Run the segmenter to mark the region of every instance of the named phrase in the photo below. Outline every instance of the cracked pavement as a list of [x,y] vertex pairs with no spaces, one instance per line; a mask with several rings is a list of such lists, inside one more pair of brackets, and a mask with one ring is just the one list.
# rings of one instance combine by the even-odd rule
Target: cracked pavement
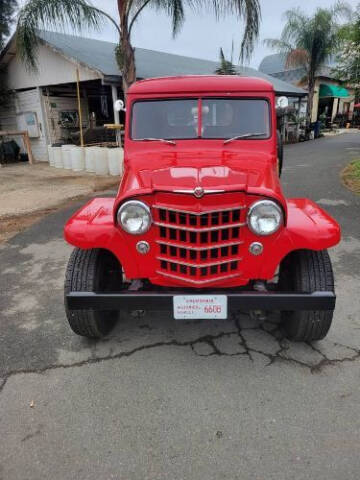
[[276,315],[271,315],[262,326],[244,313],[227,320],[196,322],[175,321],[165,313],[123,316],[112,334],[99,342],[76,337],[69,329],[65,320],[62,297],[63,276],[71,248],[62,241],[62,228],[65,221],[78,206],[52,214],[0,247],[0,480],[38,479],[157,479],[257,479],[296,480],[314,478],[318,480],[358,479],[360,466],[359,444],[360,438],[360,294],[360,199],[341,185],[338,174],[351,158],[360,156],[360,134],[345,135],[286,147],[283,185],[287,196],[308,197],[318,202],[340,222],[343,232],[343,242],[330,252],[334,267],[338,299],[333,327],[325,340],[312,344],[291,343],[284,338]]

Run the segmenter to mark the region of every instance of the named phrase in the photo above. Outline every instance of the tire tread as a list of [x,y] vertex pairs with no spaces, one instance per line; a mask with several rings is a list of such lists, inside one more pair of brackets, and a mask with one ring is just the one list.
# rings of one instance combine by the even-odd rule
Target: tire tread
[[[316,291],[334,291],[334,280],[332,267],[330,258],[327,250],[318,251],[308,250],[301,250],[291,253],[284,264],[288,267],[281,270],[280,277],[280,284],[283,288],[291,283],[293,291],[298,291],[310,293]],[[283,325],[288,336],[291,340],[309,342],[323,339],[329,331],[332,321],[333,311],[298,311],[294,312],[283,312]],[[286,275],[292,277],[290,282]]]

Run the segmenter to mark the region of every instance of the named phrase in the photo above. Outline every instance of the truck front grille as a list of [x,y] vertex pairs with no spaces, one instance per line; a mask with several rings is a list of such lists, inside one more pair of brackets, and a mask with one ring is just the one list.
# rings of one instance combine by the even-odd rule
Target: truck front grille
[[242,259],[241,254],[241,228],[245,225],[244,218],[245,212],[243,206],[239,206],[220,210],[210,210],[199,213],[166,207],[161,205],[153,205],[154,213],[154,221],[158,229],[158,236],[159,254],[157,258],[159,262],[158,274],[196,284],[204,284],[219,280],[238,276],[238,268]]

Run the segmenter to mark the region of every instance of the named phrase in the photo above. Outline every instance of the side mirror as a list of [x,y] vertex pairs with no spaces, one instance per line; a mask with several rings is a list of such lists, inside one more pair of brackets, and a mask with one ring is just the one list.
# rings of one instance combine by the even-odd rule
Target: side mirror
[[122,111],[126,111],[126,110],[123,100],[119,99],[115,101],[114,106],[115,110],[119,112]]
[[279,97],[277,97],[276,102],[276,107],[279,108],[284,109],[288,107],[289,105],[289,101],[287,97],[283,96]]

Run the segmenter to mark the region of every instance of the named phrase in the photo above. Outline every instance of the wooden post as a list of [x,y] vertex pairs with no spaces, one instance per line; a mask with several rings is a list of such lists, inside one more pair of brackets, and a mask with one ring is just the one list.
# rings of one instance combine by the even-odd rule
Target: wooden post
[[31,145],[30,139],[27,131],[26,130],[23,134],[24,141],[26,148],[28,154],[29,164],[33,165],[33,158],[32,154]]
[[82,126],[82,114],[81,107],[80,88],[80,78],[79,69],[77,66],[76,70],[76,74],[77,94],[78,110],[79,118],[80,138],[80,144],[82,148],[84,145],[83,133]]

